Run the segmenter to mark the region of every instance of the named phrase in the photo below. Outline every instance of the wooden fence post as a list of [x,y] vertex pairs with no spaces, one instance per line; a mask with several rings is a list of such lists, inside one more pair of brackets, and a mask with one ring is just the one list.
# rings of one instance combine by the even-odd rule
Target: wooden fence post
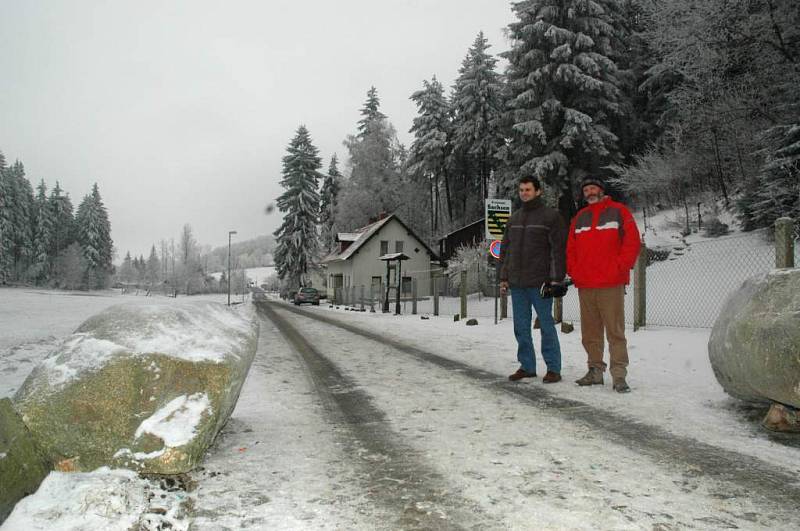
[[642,327],[646,326],[646,277],[647,255],[647,247],[642,242],[639,255],[634,268],[634,332]]
[[786,217],[781,217],[775,221],[775,255],[776,259],[775,268],[792,268],[795,266],[794,261],[794,223],[792,218]]
[[554,299],[553,311],[553,315],[555,323],[561,323],[563,320],[563,297],[559,297]]
[[440,274],[438,270],[433,273],[433,315],[438,317],[439,313],[439,282]]
[[412,281],[412,315],[417,315],[417,299],[418,291],[417,278],[413,276]]
[[365,286],[362,284],[360,287],[360,310],[363,312],[365,309],[365,305],[364,301],[365,295]]
[[460,300],[460,317],[463,319],[467,317],[467,271],[461,271],[460,276],[460,284],[459,288]]

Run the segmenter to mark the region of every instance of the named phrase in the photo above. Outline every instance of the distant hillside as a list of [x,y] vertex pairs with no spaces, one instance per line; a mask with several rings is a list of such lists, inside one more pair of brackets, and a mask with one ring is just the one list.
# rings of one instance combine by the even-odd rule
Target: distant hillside
[[[272,254],[275,247],[275,241],[273,235],[263,235],[250,240],[235,242],[231,243],[231,249],[232,265],[240,267],[249,268],[269,266],[273,265],[273,259]],[[210,252],[214,258],[213,263],[223,264],[227,264],[228,249],[227,245],[215,248]]]

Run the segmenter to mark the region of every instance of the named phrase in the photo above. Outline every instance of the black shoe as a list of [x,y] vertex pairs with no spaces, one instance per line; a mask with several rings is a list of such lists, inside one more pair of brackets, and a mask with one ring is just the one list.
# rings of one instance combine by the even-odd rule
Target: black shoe
[[520,380],[524,378],[532,378],[537,376],[535,372],[531,373],[524,370],[524,369],[521,368],[507,378],[512,381],[516,381]]

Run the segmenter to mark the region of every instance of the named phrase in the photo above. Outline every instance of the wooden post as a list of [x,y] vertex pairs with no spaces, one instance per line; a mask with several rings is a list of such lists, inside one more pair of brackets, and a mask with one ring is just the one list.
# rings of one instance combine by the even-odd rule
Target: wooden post
[[374,296],[375,298],[374,289],[375,285],[371,283],[370,286],[370,294],[369,301],[370,309],[370,313],[375,313],[374,302]]
[[460,276],[460,285],[459,289],[460,299],[460,316],[462,319],[467,317],[467,271],[461,271]]
[[438,270],[433,273],[433,312],[434,316],[439,316],[439,282],[440,274]]
[[775,255],[776,259],[775,268],[792,268],[795,266],[794,261],[794,242],[793,233],[794,223],[791,217],[781,217],[775,221]]
[[417,278],[413,276],[412,281],[412,315],[417,315],[417,299],[418,291]]
[[364,297],[365,299],[365,286],[362,284],[360,287],[360,310],[363,311],[365,310]]
[[646,326],[646,279],[647,249],[643,242],[634,269],[634,332],[642,327]]

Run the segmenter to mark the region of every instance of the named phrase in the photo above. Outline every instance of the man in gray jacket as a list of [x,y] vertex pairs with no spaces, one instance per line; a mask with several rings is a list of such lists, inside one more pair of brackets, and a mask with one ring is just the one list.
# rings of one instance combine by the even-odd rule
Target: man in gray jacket
[[531,327],[533,307],[538,317],[541,327],[541,351],[548,371],[543,379],[544,384],[561,381],[561,352],[552,312],[552,297],[542,297],[540,291],[543,286],[562,286],[566,271],[565,257],[566,237],[566,224],[557,210],[545,206],[541,197],[543,188],[537,178],[524,177],[519,180],[519,195],[523,207],[513,212],[507,224],[501,248],[500,286],[503,294],[511,287],[514,333],[518,344],[517,357],[521,367],[508,378],[513,381],[537,376]]

